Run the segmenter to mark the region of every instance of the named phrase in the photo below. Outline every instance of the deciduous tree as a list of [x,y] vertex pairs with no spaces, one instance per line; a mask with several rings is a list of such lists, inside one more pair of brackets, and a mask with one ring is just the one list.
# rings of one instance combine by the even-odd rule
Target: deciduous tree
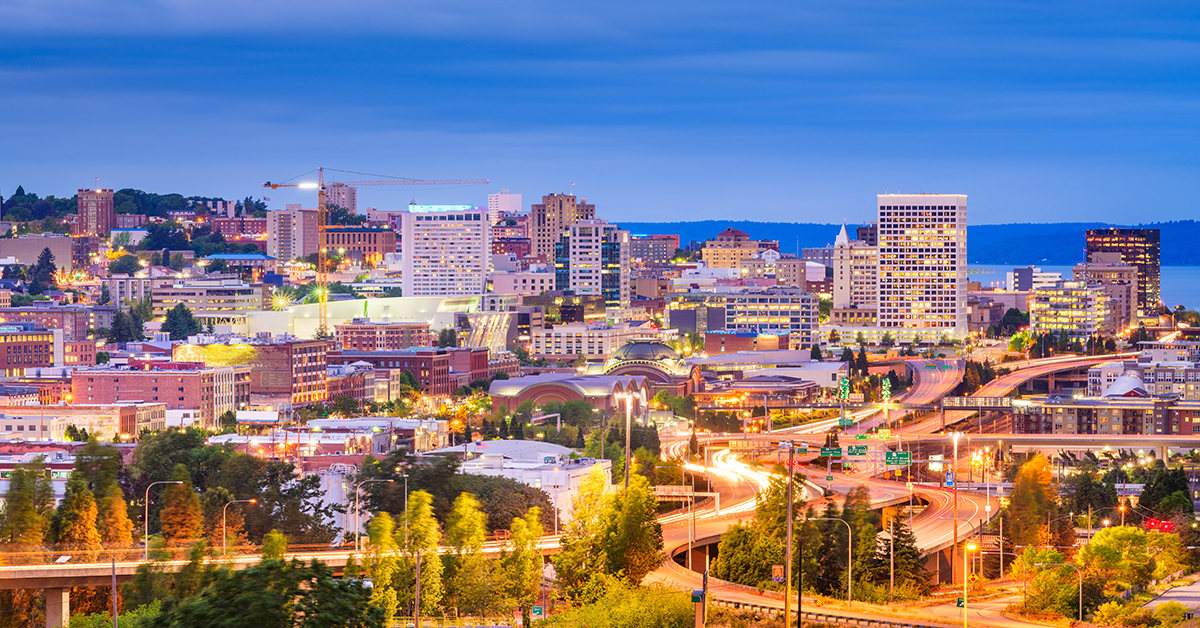
[[187,468],[181,464],[177,464],[169,479],[182,483],[168,485],[163,492],[163,507],[160,513],[160,527],[162,535],[167,544],[171,546],[183,546],[188,542],[203,536],[203,518],[199,499],[195,491]]

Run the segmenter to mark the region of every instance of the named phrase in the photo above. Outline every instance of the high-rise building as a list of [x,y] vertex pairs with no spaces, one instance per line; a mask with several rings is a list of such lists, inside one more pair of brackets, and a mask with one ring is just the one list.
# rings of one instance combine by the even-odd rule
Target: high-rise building
[[1120,253],[1122,262],[1136,267],[1138,275],[1137,304],[1140,311],[1143,315],[1151,313],[1161,302],[1160,279],[1160,231],[1156,229],[1142,229],[1110,228],[1108,229],[1089,229],[1086,233],[1086,249],[1089,257],[1095,253]]
[[288,204],[285,210],[267,211],[267,254],[284,263],[313,254],[318,252],[318,217],[315,209],[304,209],[298,204]]
[[908,330],[927,339],[932,336],[965,337],[968,326],[966,311],[966,248],[967,244],[966,195],[920,194],[916,195],[887,194],[878,196],[878,325],[886,331],[900,332]]
[[564,230],[555,249],[555,284],[557,290],[569,290],[579,295],[602,295],[609,307],[628,307],[631,298],[630,285],[630,236],[628,231],[620,230],[618,226],[602,220],[581,220]]
[[543,257],[548,260],[554,258],[556,246],[563,231],[581,220],[590,220],[595,218],[595,205],[586,203],[586,198],[577,200],[574,195],[560,194],[543,195],[542,204],[532,204],[529,230],[532,243],[533,255]]
[[1137,304],[1137,267],[1122,263],[1120,253],[1095,253],[1090,256],[1089,261],[1076,265],[1073,269],[1074,279],[1099,285],[1110,298],[1109,309],[1112,324],[1117,331],[1124,329],[1132,324],[1136,318]]
[[833,253],[833,308],[863,307],[872,309],[876,307],[878,295],[878,248],[860,240],[850,240],[844,224],[835,241]]
[[669,263],[673,258],[675,253],[679,248],[679,235],[643,235],[641,236],[631,236],[631,258],[634,263],[641,265],[661,265]]
[[331,205],[345,208],[352,214],[357,214],[357,189],[356,187],[334,182],[326,185],[326,206]]
[[107,238],[115,225],[114,208],[114,191],[110,189],[77,189],[78,211],[73,231],[73,235],[88,235],[99,236]]
[[878,246],[878,225],[875,221],[869,224],[856,227],[857,239],[858,240],[863,242],[870,246]]
[[511,212],[513,213],[522,211],[522,195],[519,193],[511,193],[508,189],[504,189],[498,193],[489,194],[488,199],[488,214],[489,222],[493,225],[500,221],[504,212]]
[[1109,307],[1110,299],[1104,287],[1099,284],[1085,281],[1060,281],[1053,285],[1036,288],[1029,303],[1030,313],[1030,328],[1038,334],[1067,332],[1069,338],[1083,340],[1095,335],[1110,335],[1113,331]]
[[404,296],[467,296],[485,294],[487,277],[490,270],[490,227],[487,214],[478,208],[467,207],[447,210],[410,211],[401,215],[401,246],[402,274],[401,285]]

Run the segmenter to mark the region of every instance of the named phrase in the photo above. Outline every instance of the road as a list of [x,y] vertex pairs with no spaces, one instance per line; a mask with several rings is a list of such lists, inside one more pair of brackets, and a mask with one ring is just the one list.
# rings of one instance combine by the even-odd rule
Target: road
[[1171,588],[1158,597],[1142,605],[1146,608],[1152,609],[1161,604],[1173,601],[1179,602],[1191,610],[1200,607],[1200,579],[1198,581],[1190,585]]
[[[970,625],[979,626],[983,625],[1009,628],[1026,627],[1032,625],[1041,625],[1009,618],[1000,613],[1014,602],[1020,602],[1021,596],[1017,595],[980,601],[971,601],[968,596],[967,611],[967,618]],[[940,604],[924,608],[928,613],[939,620],[961,622],[963,611],[954,604]]]

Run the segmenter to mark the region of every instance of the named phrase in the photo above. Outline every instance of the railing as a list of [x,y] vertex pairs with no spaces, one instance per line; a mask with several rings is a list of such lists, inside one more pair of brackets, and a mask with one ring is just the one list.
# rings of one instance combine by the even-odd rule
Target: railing
[[[93,549],[78,546],[63,545],[59,546],[24,546],[24,549],[13,546],[0,547],[0,567],[66,564],[70,565],[108,563],[114,560],[120,563],[144,562],[145,550],[141,547]],[[175,561],[188,560],[193,549],[190,545],[151,548],[150,553],[152,561]],[[353,544],[334,545],[323,544],[288,544],[287,553],[353,552]],[[229,545],[227,557],[261,554],[261,545]],[[220,547],[209,546],[207,554],[218,560],[224,557]],[[10,548],[17,551],[4,551]]]
[[[944,628],[947,624],[930,624],[900,619],[892,620],[847,616],[827,611],[815,612],[803,611],[799,613],[801,619],[810,622],[881,628]],[[712,599],[711,604],[718,607],[747,610],[754,613],[778,617],[782,616],[783,612],[781,608],[765,605],[717,599]]]

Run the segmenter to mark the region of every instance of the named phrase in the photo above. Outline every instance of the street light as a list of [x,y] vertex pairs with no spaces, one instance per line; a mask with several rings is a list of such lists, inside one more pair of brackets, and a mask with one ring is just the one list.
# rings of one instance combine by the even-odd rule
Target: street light
[[360,551],[361,523],[361,511],[360,507],[361,497],[360,488],[363,484],[375,482],[383,482],[392,483],[395,479],[369,479],[358,483],[355,488],[355,497],[356,501],[355,514],[355,552]]
[[149,519],[149,505],[148,496],[150,488],[158,484],[183,484],[183,481],[156,481],[147,486],[145,493],[144,506],[145,504],[145,549],[144,558],[148,563],[149,535],[148,529]]
[[[848,528],[848,568],[847,577],[848,599],[848,604],[852,606],[852,575],[853,557],[852,559],[853,533],[852,528],[848,522],[842,519],[832,518],[811,518],[807,521],[835,521],[843,523]],[[787,557],[788,564],[791,564],[791,556]]]
[[963,569],[964,573],[963,588],[963,627],[967,628],[967,619],[968,577],[968,566],[970,562],[967,555],[968,552],[976,550],[978,546],[973,542],[968,542],[964,548],[964,554]]
[[254,504],[258,501],[255,499],[250,499],[246,500],[235,500],[228,502],[223,506],[222,521],[222,554],[227,555],[226,529],[227,523],[227,510],[228,506],[234,503],[249,503]]
[[1078,593],[1079,597],[1078,608],[1078,617],[1079,621],[1082,621],[1082,572],[1077,566],[1066,563],[1037,563],[1036,566],[1050,566],[1071,567],[1077,571],[1078,581]]

